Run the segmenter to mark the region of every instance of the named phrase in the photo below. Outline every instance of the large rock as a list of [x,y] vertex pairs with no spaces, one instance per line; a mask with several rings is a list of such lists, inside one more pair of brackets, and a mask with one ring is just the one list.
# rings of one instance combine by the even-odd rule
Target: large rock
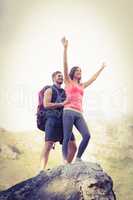
[[51,170],[44,172],[42,172],[38,175],[32,178],[18,184],[12,187],[7,190],[0,193],[0,200],[116,200],[115,195],[113,191],[113,184],[112,180],[102,169],[98,164],[87,162],[76,162],[73,164],[68,164],[64,166],[60,166]]

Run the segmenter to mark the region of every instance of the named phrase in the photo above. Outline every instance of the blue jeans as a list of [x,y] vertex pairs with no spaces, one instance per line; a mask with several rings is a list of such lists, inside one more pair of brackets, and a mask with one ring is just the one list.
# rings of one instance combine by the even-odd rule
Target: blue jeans
[[87,146],[90,138],[90,133],[86,123],[82,114],[82,113],[71,110],[64,110],[63,113],[63,134],[64,132],[63,141],[62,150],[64,159],[66,160],[67,159],[68,147],[68,143],[71,137],[73,125],[75,125],[75,126],[80,133],[82,137],[82,140],[80,144],[78,149],[77,156],[78,158],[82,158],[81,157]]

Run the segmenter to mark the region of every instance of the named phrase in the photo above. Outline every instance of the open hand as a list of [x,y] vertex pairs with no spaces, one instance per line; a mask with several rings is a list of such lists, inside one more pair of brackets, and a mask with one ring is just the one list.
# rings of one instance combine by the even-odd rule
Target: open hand
[[61,40],[62,43],[64,47],[68,47],[68,41],[64,36]]
[[102,64],[103,69],[104,68],[108,66],[107,65],[104,61]]

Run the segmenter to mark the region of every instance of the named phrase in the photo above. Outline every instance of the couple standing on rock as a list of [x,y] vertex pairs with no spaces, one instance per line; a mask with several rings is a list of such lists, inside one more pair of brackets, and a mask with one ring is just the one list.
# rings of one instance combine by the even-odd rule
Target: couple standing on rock
[[[63,81],[63,74],[59,71],[54,72],[52,76],[53,82],[53,86],[45,91],[44,96],[43,103],[44,107],[48,109],[48,115],[45,126],[45,143],[41,155],[41,170],[45,170],[48,160],[49,154],[55,142],[59,141],[62,146],[62,152],[64,164],[71,163],[76,153],[76,161],[81,161],[81,157],[85,150],[88,144],[90,137],[90,133],[86,123],[83,116],[82,101],[85,87],[87,87],[96,80],[98,76],[101,72],[106,66],[104,63],[99,70],[87,81],[83,83],[81,81],[81,76],[82,72],[79,66],[72,67],[69,74],[68,70],[67,55],[68,43],[68,39],[67,41],[65,37],[61,40],[64,48],[63,63],[64,61],[64,76],[65,90],[61,88]],[[72,134],[73,124],[77,129],[82,137],[78,150],[77,149],[74,135]],[[54,95],[53,88],[55,88],[58,94],[58,98],[55,98]],[[56,117],[55,113],[61,113]],[[77,155],[76,152],[77,150]]]

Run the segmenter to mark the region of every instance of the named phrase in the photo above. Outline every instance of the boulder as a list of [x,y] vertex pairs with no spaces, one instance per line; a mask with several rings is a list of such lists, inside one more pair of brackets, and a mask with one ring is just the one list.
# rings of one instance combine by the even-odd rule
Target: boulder
[[40,172],[37,176],[22,182],[12,187],[7,190],[0,192],[0,200],[117,200],[113,191],[113,182],[110,176],[105,173],[99,164],[95,163],[78,161],[72,164],[62,165],[58,167],[54,168],[50,170]]

